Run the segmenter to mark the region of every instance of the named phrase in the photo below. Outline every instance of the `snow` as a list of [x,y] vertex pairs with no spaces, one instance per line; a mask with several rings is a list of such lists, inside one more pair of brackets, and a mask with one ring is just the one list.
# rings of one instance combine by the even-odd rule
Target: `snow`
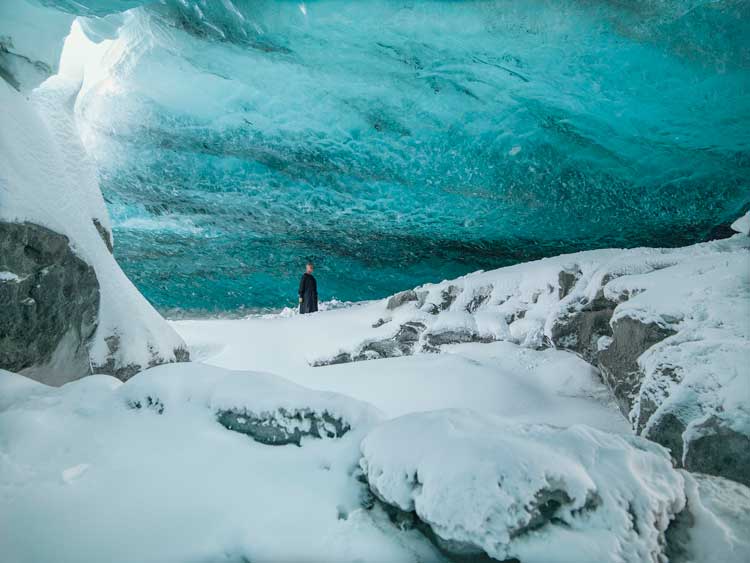
[[731,228],[737,232],[742,233],[746,235],[750,235],[750,210],[741,217],[736,220],[731,224]]
[[[265,374],[232,372],[195,364],[179,364],[151,369],[122,384],[109,376],[91,376],[56,389],[7,372],[0,372],[0,488],[4,502],[0,517],[0,548],[5,562],[28,563],[40,561],[73,562],[125,562],[252,561],[443,561],[435,549],[417,531],[401,532],[390,526],[382,513],[359,507],[364,486],[351,476],[359,460],[359,441],[375,420],[372,408],[342,396],[303,390],[283,379]],[[302,446],[264,446],[240,433],[229,431],[216,422],[215,408],[229,404],[254,409],[283,404],[335,410],[348,416],[354,427],[341,438],[327,440],[303,439]],[[150,409],[129,409],[128,400],[145,392],[160,396],[166,406],[162,414]]]
[[[193,358],[229,369],[270,371],[310,388],[339,392],[373,404],[390,418],[411,412],[460,407],[512,416],[520,421],[565,425],[583,423],[614,432],[628,432],[627,423],[609,402],[608,393],[591,365],[568,353],[555,350],[534,351],[507,342],[456,345],[445,349],[447,353],[395,358],[384,361],[363,362],[314,368],[309,365],[317,350],[334,347],[337,339],[354,341],[371,328],[369,319],[378,313],[378,302],[313,315],[235,320],[184,320],[171,323],[189,344]],[[253,344],[252,353],[248,353],[248,344]]]
[[[687,499],[698,515],[684,542],[687,552],[745,557],[749,550],[741,528],[746,520],[720,495],[691,490],[690,476],[673,470],[663,449],[630,435],[628,424],[612,404],[594,369],[575,355],[554,349],[538,350],[503,341],[443,346],[443,352],[319,367],[309,365],[322,351],[333,353],[372,334],[372,325],[383,313],[384,301],[335,307],[313,315],[284,314],[235,320],[186,320],[171,323],[188,343],[195,363],[161,365],[122,382],[97,374],[55,389],[7,372],[0,373],[0,488],[5,509],[0,514],[0,550],[16,563],[52,560],[62,563],[152,561],[161,563],[193,561],[445,561],[445,556],[416,528],[394,526],[380,504],[368,509],[368,488],[356,478],[364,452],[366,475],[382,467],[380,478],[370,478],[380,496],[408,508],[413,501],[418,514],[442,535],[473,542],[494,553],[518,553],[525,562],[575,555],[577,561],[647,560],[671,514]],[[228,408],[246,420],[259,414],[278,424],[288,422],[279,412],[327,412],[345,420],[352,428],[339,438],[302,438],[301,445],[267,446],[217,423],[217,413]],[[504,541],[509,529],[527,520],[526,503],[544,482],[564,489],[576,507],[595,489],[602,502],[586,516],[567,507],[558,512],[572,527],[548,526]],[[421,493],[406,487],[403,477],[417,471],[423,484]],[[480,515],[490,513],[504,525],[482,528]],[[507,497],[489,488],[502,474]],[[636,532],[629,519],[628,502],[642,525]]]
[[16,282],[20,281],[21,278],[16,274],[12,272],[8,271],[0,271],[0,281],[9,282]]
[[[643,439],[606,434],[581,425],[563,429],[539,425],[517,425],[502,418],[464,410],[452,410],[408,415],[382,425],[368,434],[362,443],[363,458],[360,463],[375,494],[388,503],[415,513],[444,539],[478,547],[499,561],[515,557],[526,563],[568,562],[575,553],[578,561],[603,561],[616,559],[625,562],[657,561],[668,523],[685,505],[682,476],[672,468],[667,451]],[[545,516],[538,514],[548,495],[560,502]]]
[[[638,360],[645,377],[629,419],[637,423],[641,401],[648,398],[659,408],[650,419],[651,426],[667,413],[676,413],[689,427],[684,439],[689,440],[691,428],[714,414],[736,430],[750,435],[750,380],[741,373],[750,358],[750,239],[738,234],[731,238],[674,249],[637,248],[628,250],[606,249],[559,256],[418,287],[413,291],[422,298],[389,310],[386,299],[366,306],[362,314],[368,320],[325,341],[317,341],[307,353],[309,362],[329,359],[344,351],[356,355],[369,342],[394,336],[404,322],[418,322],[427,326],[415,352],[424,350],[425,336],[453,330],[474,333],[477,337],[510,341],[532,349],[551,343],[556,323],[572,310],[578,310],[601,294],[616,305],[611,322],[627,317],[669,328],[677,333],[648,349]],[[574,272],[578,277],[567,296],[559,297],[561,271]],[[659,371],[666,366],[677,369],[680,377],[668,381]],[[473,313],[468,312],[478,297],[488,296]],[[605,337],[596,343],[600,351],[612,342]],[[448,294],[457,297],[445,308],[444,304]],[[372,328],[380,318],[386,323]]]
[[[104,243],[92,219],[109,229],[109,220],[94,168],[81,144],[73,114],[73,105],[81,83],[69,77],[57,75],[35,90],[29,100],[0,79],[0,104],[4,109],[3,125],[0,129],[0,220],[15,222],[29,221],[49,228],[68,237],[75,253],[94,267],[100,287],[101,300],[98,327],[90,349],[91,363],[100,365],[113,357],[116,368],[134,364],[145,366],[158,357],[167,362],[175,359],[174,349],[184,345],[182,341],[126,277]],[[105,339],[114,335],[119,336],[119,348],[112,353]]]

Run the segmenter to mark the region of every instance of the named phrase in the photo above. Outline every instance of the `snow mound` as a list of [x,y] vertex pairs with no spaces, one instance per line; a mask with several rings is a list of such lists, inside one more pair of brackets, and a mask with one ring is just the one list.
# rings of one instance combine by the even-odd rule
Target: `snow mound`
[[[389,525],[384,516],[360,507],[366,488],[353,477],[360,456],[359,443],[378,417],[370,406],[341,395],[310,391],[267,374],[228,371],[190,363],[156,367],[123,383],[110,376],[94,375],[57,387],[49,387],[19,375],[0,371],[0,489],[3,493],[0,514],[0,560],[17,563],[52,561],[59,563],[158,563],[268,561],[357,561],[379,563],[386,561],[442,561],[435,548],[415,531],[402,532]],[[223,427],[216,417],[216,409],[233,408],[265,413],[281,407],[331,413],[344,418],[351,429],[339,439],[303,439],[302,446],[270,447]],[[146,401],[150,395],[153,407],[134,408],[133,401]]]
[[742,233],[746,235],[750,235],[750,211],[747,212],[741,217],[731,224],[731,228],[737,232]]
[[501,418],[464,410],[447,410],[403,416],[377,427],[361,443],[363,457],[360,463],[372,491],[379,499],[404,511],[413,511],[438,537],[459,549],[479,548],[498,561],[516,557],[525,563],[542,562],[660,561],[665,545],[665,533],[672,519],[685,507],[684,477],[672,467],[666,450],[641,438],[607,434],[582,425],[564,429],[550,426],[511,424]]
[[301,439],[306,436],[321,438],[339,438],[354,428],[358,430],[371,428],[381,418],[377,410],[365,403],[335,393],[309,390],[275,375],[258,372],[232,371],[196,363],[186,364],[168,364],[147,370],[130,379],[118,392],[128,406],[135,409],[149,408],[160,414],[176,409],[193,408],[197,405],[204,406],[217,416],[218,421],[228,429],[247,434],[257,441],[268,445],[301,444]]

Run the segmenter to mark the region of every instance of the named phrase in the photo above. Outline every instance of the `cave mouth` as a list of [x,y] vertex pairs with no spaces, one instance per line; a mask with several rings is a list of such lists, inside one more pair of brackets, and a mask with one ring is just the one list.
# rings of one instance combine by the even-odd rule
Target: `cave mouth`
[[418,284],[551,255],[599,247],[678,246],[713,238],[750,205],[750,9],[745,2],[616,3],[587,1],[351,2],[165,2],[150,4],[129,0],[106,3],[97,11],[63,0],[46,2],[79,13],[63,52],[60,71],[84,78],[74,106],[82,140],[96,164],[115,234],[115,255],[126,273],[157,308],[169,315],[234,314],[293,306],[298,276],[306,259],[316,260],[322,299],[350,301],[378,298]]

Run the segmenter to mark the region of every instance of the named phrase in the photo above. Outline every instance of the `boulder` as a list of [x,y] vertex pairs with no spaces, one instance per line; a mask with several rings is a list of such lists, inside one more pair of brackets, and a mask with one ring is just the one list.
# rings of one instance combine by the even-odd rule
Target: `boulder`
[[4,222],[0,221],[0,348],[0,368],[17,372],[47,384],[56,385],[91,374],[88,346],[96,329],[100,297],[98,281],[93,268],[74,253],[66,236],[36,224]]
[[578,562],[610,561],[614,551],[619,561],[635,563],[663,561],[667,530],[673,518],[685,508],[684,477],[673,468],[666,450],[642,438],[609,434],[580,425],[568,428],[513,424],[502,418],[466,410],[446,410],[411,414],[385,422],[372,430],[362,442],[360,467],[373,495],[391,508],[401,523],[411,521],[402,513],[410,513],[416,529],[430,528],[427,535],[454,559],[482,554],[500,562],[515,559],[528,563],[570,562],[574,553]]
[[254,440],[265,445],[281,445],[294,444],[301,447],[302,437],[323,438],[339,438],[346,434],[351,428],[342,418],[333,416],[327,412],[318,413],[308,409],[300,409],[294,410],[280,409],[274,412],[257,413],[234,410],[225,410],[217,412],[217,421],[226,428],[249,436]]
[[611,323],[612,331],[612,339],[608,346],[599,353],[597,359],[603,378],[611,390],[621,410],[626,417],[630,416],[634,401],[638,394],[644,375],[639,366],[637,360],[648,348],[674,334],[676,332],[655,322],[645,323],[635,318],[626,316],[618,319]]

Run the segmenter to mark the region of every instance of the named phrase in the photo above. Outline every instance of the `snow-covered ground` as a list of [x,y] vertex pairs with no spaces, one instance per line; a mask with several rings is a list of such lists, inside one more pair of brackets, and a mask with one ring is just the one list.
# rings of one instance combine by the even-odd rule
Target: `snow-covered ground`
[[[190,346],[195,363],[165,365],[143,372],[125,383],[97,374],[55,389],[7,372],[0,372],[0,551],[9,563],[63,562],[370,561],[444,561],[448,557],[416,527],[393,524],[386,505],[373,501],[363,473],[380,499],[398,505],[398,475],[413,472],[425,481],[426,505],[416,497],[418,515],[452,540],[471,539],[468,545],[450,544],[452,550],[480,546],[496,556],[524,555],[523,561],[549,561],[553,549],[556,561],[601,562],[602,553],[612,553],[612,561],[638,561],[659,556],[666,526],[687,501],[697,513],[699,526],[680,539],[684,554],[673,560],[701,562],[692,553],[718,553],[727,561],[741,561],[750,548],[745,538],[747,489],[733,484],[744,498],[711,481],[710,501],[705,506],[690,475],[672,469],[665,451],[633,435],[592,366],[567,351],[527,349],[511,342],[469,343],[443,347],[443,352],[317,367],[309,365],[323,353],[362,339],[383,307],[380,301],[303,316],[293,315],[237,320],[178,321],[171,324]],[[341,420],[342,436],[302,437],[301,445],[267,446],[218,422],[221,412],[232,411],[240,422],[260,416],[271,426],[310,428],[305,412]],[[533,509],[500,519],[508,526],[490,529],[475,518],[473,498],[484,498],[491,468],[508,481],[504,501],[485,508],[503,514],[534,499],[535,484],[522,485],[517,476],[527,475],[553,488],[538,514]],[[568,531],[563,523],[536,530],[550,506],[573,525]],[[626,524],[631,510],[639,524]],[[429,436],[412,435],[421,427]],[[520,540],[517,528],[528,529]]]
[[609,401],[609,394],[589,364],[569,353],[554,350],[536,351],[505,342],[453,345],[442,354],[429,354],[311,368],[311,362],[324,351],[336,351],[340,343],[355,342],[364,336],[379,312],[378,302],[306,316],[220,320],[176,321],[172,324],[189,344],[195,359],[229,369],[270,371],[307,387],[342,393],[373,404],[390,418],[413,412],[449,408],[466,408],[510,416],[521,422],[536,422],[563,425],[583,423],[614,432],[628,432],[628,424]]

